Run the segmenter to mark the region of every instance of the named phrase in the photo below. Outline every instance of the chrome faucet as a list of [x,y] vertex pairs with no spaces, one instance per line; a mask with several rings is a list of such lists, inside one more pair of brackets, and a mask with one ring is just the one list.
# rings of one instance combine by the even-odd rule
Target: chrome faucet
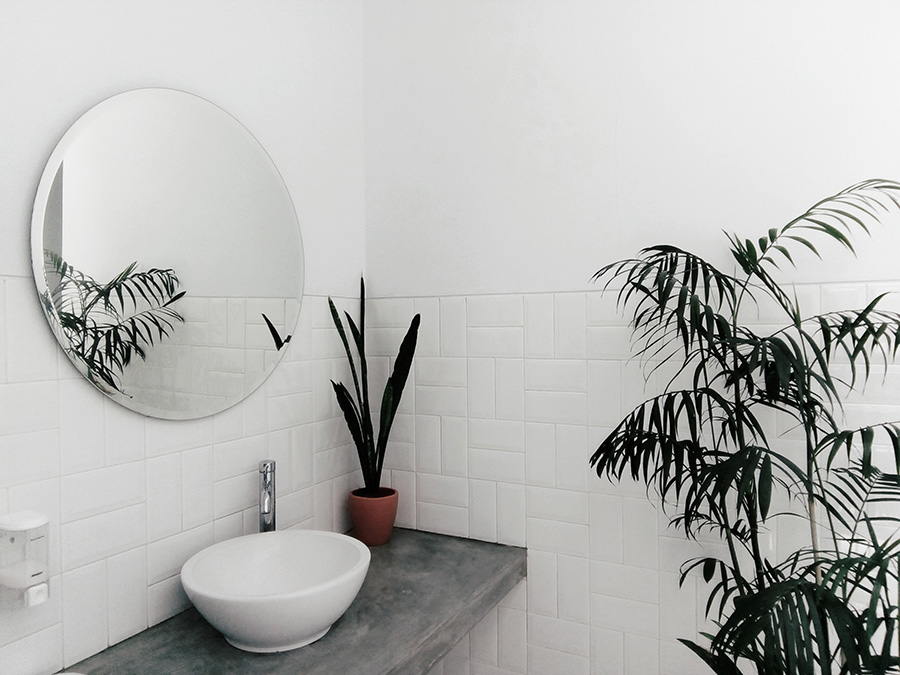
[[261,461],[259,463],[259,531],[262,532],[274,531],[276,528],[275,517],[275,461],[270,459]]

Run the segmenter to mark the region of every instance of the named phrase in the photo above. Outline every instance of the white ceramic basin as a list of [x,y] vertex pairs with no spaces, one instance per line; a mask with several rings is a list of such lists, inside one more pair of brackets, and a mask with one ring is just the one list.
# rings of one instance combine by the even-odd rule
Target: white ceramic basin
[[302,647],[324,636],[335,621],[346,611],[359,591],[367,572],[371,557],[369,549],[356,539],[337,533],[308,530],[284,530],[243,536],[221,542],[201,551],[188,560],[182,568],[181,579],[187,595],[201,614],[236,648],[254,652],[279,652]]

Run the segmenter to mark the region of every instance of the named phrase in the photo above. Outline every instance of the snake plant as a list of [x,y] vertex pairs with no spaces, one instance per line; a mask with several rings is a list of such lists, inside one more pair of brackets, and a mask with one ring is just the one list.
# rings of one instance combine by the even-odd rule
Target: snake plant
[[342,411],[357,452],[364,481],[363,496],[374,496],[380,493],[380,483],[388,440],[414,356],[420,319],[419,313],[414,316],[399,349],[392,372],[385,385],[381,403],[378,433],[375,433],[369,396],[368,368],[366,352],[365,321],[366,311],[364,279],[361,278],[359,320],[358,326],[348,312],[344,312],[358,357],[358,365],[354,358],[349,340],[339,313],[330,297],[328,301],[333,321],[342,341],[350,367],[355,393],[355,398],[344,384],[331,380],[337,401]]
[[[618,304],[629,312],[638,356],[647,369],[674,374],[662,392],[638,404],[604,439],[590,460],[597,474],[615,481],[627,475],[652,487],[671,516],[671,523],[691,538],[717,536],[725,546],[683,564],[681,582],[693,571],[707,583],[707,612],[716,628],[700,642],[680,640],[718,675],[759,674],[900,673],[899,540],[895,533],[900,523],[900,423],[886,422],[844,429],[843,399],[877,370],[886,370],[900,347],[900,314],[882,309],[883,294],[859,309],[805,315],[795,294],[778,280],[783,267],[793,267],[797,249],[818,253],[817,240],[836,241],[852,253],[851,234],[869,232],[868,225],[900,205],[900,183],[869,179],[821,201],[783,227],[770,229],[756,241],[727,234],[736,268],[732,274],[679,247],[663,245],[643,249],[637,257],[606,265],[595,274],[605,292],[616,287]],[[769,547],[766,542],[777,522],[805,518],[807,535]],[[748,306],[774,306],[783,318],[774,331],[746,324]],[[772,428],[791,429],[791,438],[780,437]]]

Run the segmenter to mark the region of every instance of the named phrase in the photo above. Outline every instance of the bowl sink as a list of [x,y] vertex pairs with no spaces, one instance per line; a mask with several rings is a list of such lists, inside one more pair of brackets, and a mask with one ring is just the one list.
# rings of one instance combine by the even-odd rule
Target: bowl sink
[[280,652],[302,647],[324,636],[332,625],[348,608],[358,593],[368,570],[371,554],[364,544],[348,536],[331,532],[307,530],[286,530],[241,536],[212,545],[191,557],[182,568],[181,581],[190,600],[209,623],[221,632],[229,643],[242,650],[254,652]]

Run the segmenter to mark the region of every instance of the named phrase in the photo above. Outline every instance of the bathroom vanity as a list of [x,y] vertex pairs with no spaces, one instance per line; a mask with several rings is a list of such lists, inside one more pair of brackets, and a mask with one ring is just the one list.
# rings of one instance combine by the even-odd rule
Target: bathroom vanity
[[293,651],[270,654],[242,652],[231,645],[192,608],[142,633],[72,666],[69,670],[87,675],[237,674],[372,675],[424,675],[526,575],[526,549],[397,528],[389,544],[371,549],[372,557],[368,575],[355,601],[324,637],[312,644]]

